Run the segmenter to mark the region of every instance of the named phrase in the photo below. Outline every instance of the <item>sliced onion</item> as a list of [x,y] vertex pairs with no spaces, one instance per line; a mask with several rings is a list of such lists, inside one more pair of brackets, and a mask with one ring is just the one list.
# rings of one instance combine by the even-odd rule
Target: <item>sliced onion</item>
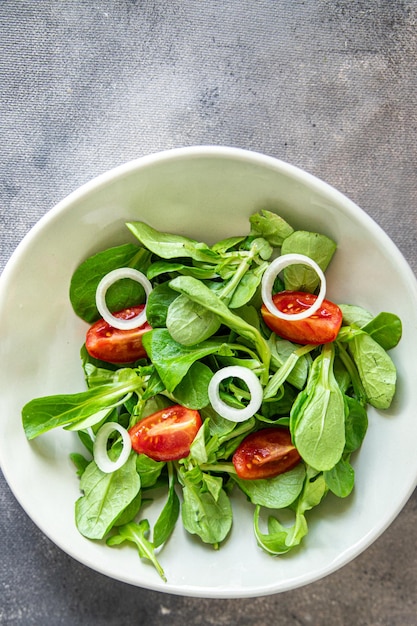
[[[217,371],[212,378],[209,384],[208,393],[211,404],[214,410],[226,419],[235,422],[242,422],[253,416],[260,407],[262,402],[263,394],[261,383],[255,374],[248,368],[241,366],[229,366]],[[230,377],[238,378],[245,382],[249,390],[251,397],[249,404],[241,410],[230,406],[221,400],[219,390],[219,386],[222,381]]]
[[141,272],[132,268],[125,267],[113,270],[104,276],[98,285],[96,292],[96,306],[102,318],[110,325],[114,328],[121,330],[129,330],[137,328],[143,325],[146,321],[146,307],[135,317],[128,319],[123,319],[115,317],[109,310],[106,301],[106,294],[111,285],[119,280],[127,278],[131,279],[141,284],[144,289],[147,299],[152,289],[152,285],[145,275]]
[[[266,307],[271,314],[283,320],[294,321],[305,319],[314,314],[321,306],[325,297],[326,291],[326,280],[323,272],[317,263],[310,258],[301,254],[293,253],[280,256],[273,260],[263,275],[262,284],[262,299]],[[308,308],[299,313],[291,314],[284,313],[277,308],[273,302],[272,293],[274,282],[279,273],[285,268],[294,264],[301,264],[311,267],[317,274],[320,280],[320,289],[315,302]]]
[[[96,436],[93,446],[93,454],[95,462],[101,471],[105,473],[110,473],[115,471],[124,465],[128,458],[131,450],[131,440],[128,431],[116,422],[106,422],[99,430]],[[110,460],[107,450],[107,444],[110,434],[115,431],[118,431],[122,437],[123,445],[122,451],[116,461]]]

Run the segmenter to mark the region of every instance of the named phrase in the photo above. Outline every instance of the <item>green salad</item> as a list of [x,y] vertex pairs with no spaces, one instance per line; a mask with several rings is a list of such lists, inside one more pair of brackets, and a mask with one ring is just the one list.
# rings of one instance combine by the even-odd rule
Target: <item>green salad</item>
[[[253,510],[254,542],[270,555],[282,555],[300,544],[308,532],[308,511],[319,505],[328,492],[345,499],[353,490],[355,478],[351,455],[361,446],[368,427],[367,408],[388,409],[396,391],[396,368],[388,352],[398,344],[403,329],[399,317],[389,312],[370,313],[357,303],[337,304],[327,299],[325,272],[337,250],[336,243],[323,234],[297,230],[276,214],[265,210],[250,216],[247,234],[224,239],[211,246],[178,234],[163,233],[140,221],[125,224],[136,241],[101,251],[87,259],[74,272],[68,292],[74,313],[86,322],[86,336],[80,351],[87,389],[75,394],[47,396],[31,400],[22,409],[23,428],[29,441],[58,426],[76,432],[86,451],[70,455],[80,480],[80,496],[75,505],[75,522],[81,535],[114,546],[127,542],[136,548],[141,558],[152,563],[164,581],[163,548],[178,523],[216,550],[240,522],[233,518],[232,504],[235,492],[243,492]],[[160,513],[152,528],[143,507],[151,499],[158,501]]]

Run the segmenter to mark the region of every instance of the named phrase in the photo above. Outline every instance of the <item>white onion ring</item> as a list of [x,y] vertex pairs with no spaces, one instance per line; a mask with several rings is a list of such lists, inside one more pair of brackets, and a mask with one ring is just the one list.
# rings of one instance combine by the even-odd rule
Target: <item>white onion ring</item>
[[[98,430],[93,446],[93,454],[95,463],[102,472],[107,473],[111,473],[122,467],[127,460],[131,450],[131,440],[128,431],[116,422],[107,422]],[[123,447],[121,453],[116,461],[111,461],[107,452],[107,444],[110,434],[115,431],[117,431],[121,434],[123,442]]]
[[[314,314],[321,306],[325,297],[326,289],[326,280],[323,272],[317,263],[308,257],[301,254],[293,253],[280,256],[271,263],[265,272],[262,279],[262,300],[269,312],[273,315],[281,319],[289,321],[295,321],[305,319]],[[272,298],[272,290],[275,279],[283,269],[294,264],[302,264],[311,267],[317,274],[320,280],[320,289],[316,299],[313,305],[301,312],[293,314],[282,313],[275,305]]]
[[[253,416],[260,407],[262,402],[263,394],[261,383],[255,374],[248,368],[241,366],[228,366],[216,372],[209,383],[208,393],[211,404],[214,410],[226,419],[235,422],[242,422]],[[230,406],[221,400],[219,392],[219,386],[222,380],[231,377],[239,378],[245,382],[249,390],[251,397],[249,404],[241,410]]]
[[128,319],[121,319],[114,316],[109,310],[106,301],[106,294],[111,285],[119,280],[127,278],[131,279],[141,284],[144,289],[147,299],[152,289],[152,285],[145,275],[141,272],[132,268],[125,267],[111,271],[104,276],[98,285],[96,292],[96,306],[102,318],[112,327],[121,330],[131,330],[142,326],[146,321],[146,304],[142,311],[135,317]]

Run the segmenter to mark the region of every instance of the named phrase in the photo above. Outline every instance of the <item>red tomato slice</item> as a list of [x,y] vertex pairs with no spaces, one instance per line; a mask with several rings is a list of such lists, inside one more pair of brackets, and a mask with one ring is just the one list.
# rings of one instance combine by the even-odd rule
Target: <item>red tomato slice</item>
[[198,412],[179,405],[174,405],[159,411],[141,420],[129,430],[133,449],[139,454],[142,453],[157,461],[163,461],[178,460],[187,456],[190,451],[190,447],[203,423]]
[[[261,311],[264,321],[271,330],[284,339],[300,344],[322,344],[331,342],[335,340],[342,323],[342,312],[338,306],[332,302],[325,299],[318,311],[306,319],[293,321],[282,319],[273,315],[263,304]],[[283,291],[274,295],[272,299],[278,310],[287,314],[296,314],[312,306],[318,297],[311,293],[292,291]]]
[[292,443],[290,433],[288,429],[284,427],[273,427],[260,430],[249,435],[243,440],[234,453],[232,460],[238,476],[243,479],[260,479],[271,478],[287,471],[291,469],[297,465],[301,459],[300,455]]
[[[111,326],[101,318],[91,326],[87,332],[85,345],[88,352],[92,357],[111,363],[130,363],[146,356],[146,352],[142,344],[142,338],[143,334],[151,330],[151,326],[147,323],[135,329],[129,330],[120,330]],[[130,319],[138,315],[143,309],[145,305],[140,305],[125,309],[114,314],[115,318]]]

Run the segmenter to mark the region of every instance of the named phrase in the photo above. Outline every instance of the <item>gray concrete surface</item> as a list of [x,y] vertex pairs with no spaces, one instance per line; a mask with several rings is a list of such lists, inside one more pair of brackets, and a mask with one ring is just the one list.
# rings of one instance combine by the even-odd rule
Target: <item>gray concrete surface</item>
[[[304,168],[340,189],[373,217],[389,234],[417,272],[416,92],[417,4],[415,0],[200,0],[0,0],[0,270],[30,227],[61,198],[94,176],[122,162],[160,149],[197,144],[219,144],[237,146],[267,153]],[[335,574],[301,589],[268,597],[240,600],[200,600],[166,595],[126,586],[89,570],[55,547],[27,517],[2,478],[0,482],[0,625],[81,626],[95,624],[191,625],[370,626],[413,626],[417,624],[417,492],[411,498],[394,523],[364,554]]]

